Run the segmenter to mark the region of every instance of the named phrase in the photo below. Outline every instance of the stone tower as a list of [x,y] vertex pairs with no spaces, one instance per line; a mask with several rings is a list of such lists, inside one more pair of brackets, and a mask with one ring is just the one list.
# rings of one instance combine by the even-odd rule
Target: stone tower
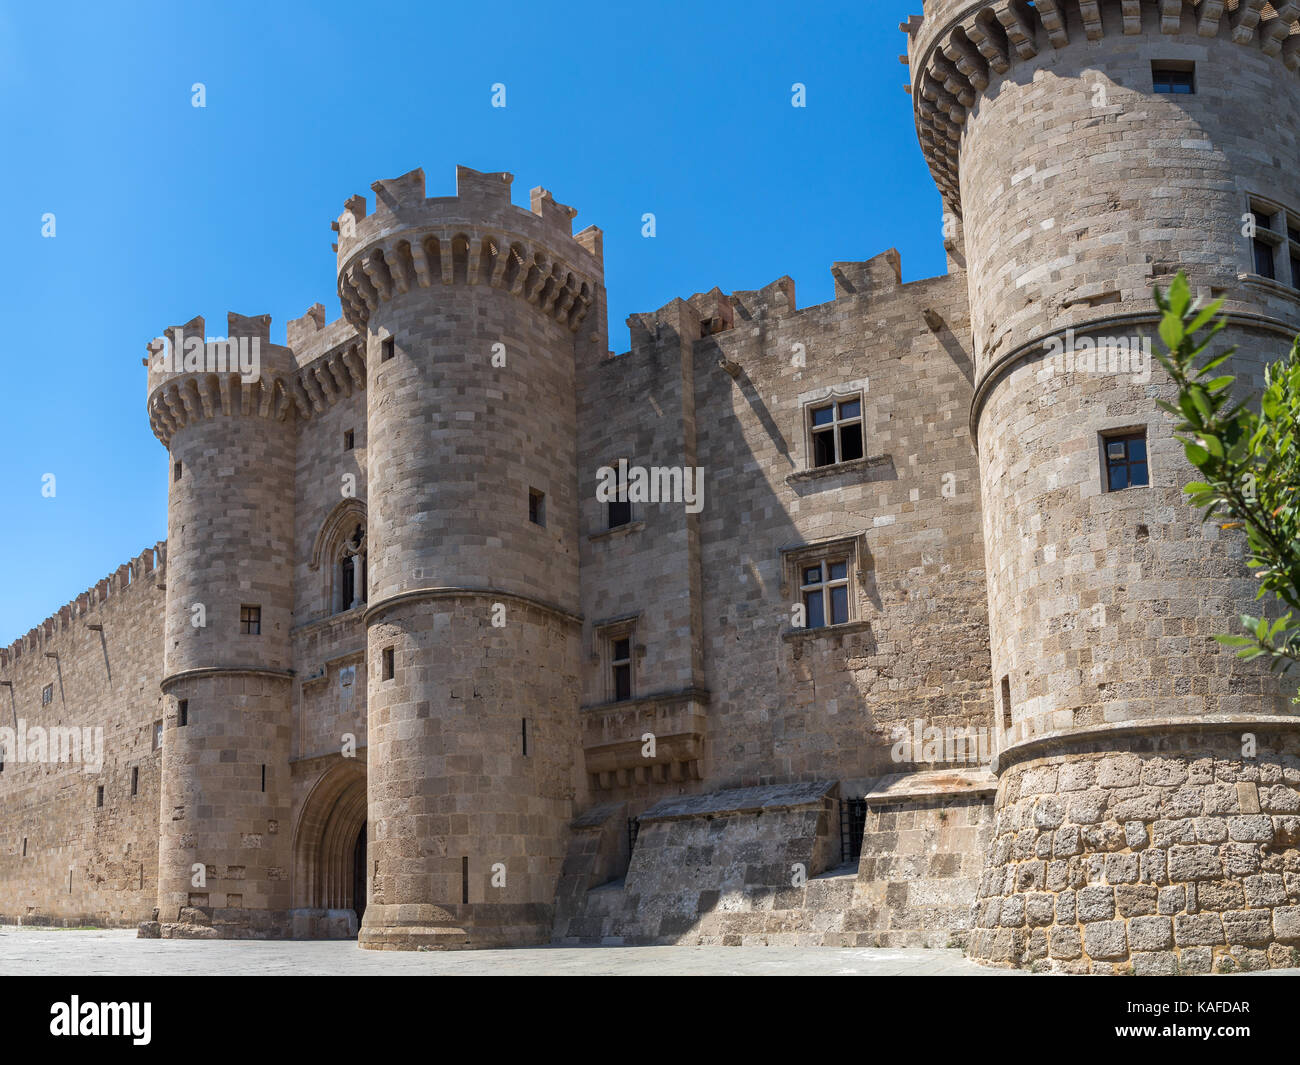
[[[1283,883],[1300,869],[1300,826],[1282,781],[1297,781],[1297,720],[1279,681],[1214,644],[1212,633],[1237,631],[1237,614],[1259,612],[1239,535],[1203,525],[1180,491],[1194,475],[1156,402],[1173,391],[1160,367],[1086,358],[1101,338],[1135,346],[1156,332],[1151,290],[1185,269],[1196,293],[1226,300],[1239,384],[1254,388],[1300,327],[1300,246],[1287,238],[1300,228],[1300,96],[1295,3],[1152,0],[926,0],[923,16],[905,24],[917,133],[950,215],[950,251],[968,267],[976,376],[971,421],[980,459],[995,695],[1000,723],[996,832],[979,893],[970,950],[978,958],[1011,965],[1042,960],[1073,971],[1204,972],[1228,953],[1247,967],[1287,964],[1295,915]],[[1109,444],[1122,442],[1136,458],[1144,434],[1149,485],[1108,491]],[[1264,260],[1242,222],[1250,212],[1263,228]],[[1267,99],[1267,120],[1244,102]]]
[[576,384],[579,366],[605,353],[601,236],[594,227],[572,235],[573,211],[535,188],[529,210],[511,205],[509,173],[484,174],[460,167],[455,197],[427,198],[422,170],[374,184],[375,211],[353,196],[336,225],[339,293],[345,314],[367,343],[368,537],[370,565],[367,628],[369,895],[359,942],[374,949],[512,945],[547,941],[568,823],[585,798],[578,714],[580,649]]
[[292,352],[269,342],[270,316],[251,318],[231,313],[226,337],[207,344],[202,317],[167,331],[167,345],[155,344],[149,361],[148,408],[154,433],[169,450],[168,544],[163,692],[166,706],[162,751],[158,904],[162,935],[193,936],[288,935],[289,893],[292,575],[295,448]]

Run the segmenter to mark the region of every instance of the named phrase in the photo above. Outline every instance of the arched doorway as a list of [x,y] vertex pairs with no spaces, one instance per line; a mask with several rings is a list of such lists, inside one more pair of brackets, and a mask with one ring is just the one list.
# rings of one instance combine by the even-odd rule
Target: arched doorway
[[338,938],[357,934],[366,899],[367,804],[365,767],[350,759],[335,764],[320,777],[308,796],[297,825],[294,844],[294,880],[293,889],[296,938]]

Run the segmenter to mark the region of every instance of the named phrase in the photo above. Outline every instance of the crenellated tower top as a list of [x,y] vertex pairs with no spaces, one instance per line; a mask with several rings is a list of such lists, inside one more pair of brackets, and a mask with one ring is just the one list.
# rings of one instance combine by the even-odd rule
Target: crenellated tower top
[[413,288],[455,284],[486,285],[506,290],[529,302],[576,332],[593,306],[603,278],[601,231],[593,225],[574,235],[571,224],[577,210],[557,202],[545,188],[532,189],[529,210],[510,202],[511,173],[482,173],[458,165],[456,196],[426,198],[424,172],[419,168],[397,178],[374,182],[375,210],[368,213],[366,198],[351,196],[333,227],[337,233],[338,290],[345,317],[358,329],[364,329],[372,311],[391,296]]
[[1292,77],[1300,70],[1300,0],[1072,0],[924,0],[924,16],[913,16],[899,27],[908,37],[908,63],[918,139],[946,205],[960,215],[959,150],[962,128],[979,95],[988,88],[991,79],[1008,73],[1014,65],[1079,40],[1096,41],[1109,36],[1192,33],[1203,38],[1225,37],[1279,59]]

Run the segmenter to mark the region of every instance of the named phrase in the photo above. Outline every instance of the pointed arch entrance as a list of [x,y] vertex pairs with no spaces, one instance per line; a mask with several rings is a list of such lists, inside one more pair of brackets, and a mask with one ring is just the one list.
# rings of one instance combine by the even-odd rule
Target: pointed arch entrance
[[308,795],[296,828],[294,844],[294,925],[297,938],[339,938],[357,935],[366,900],[367,803],[365,766],[350,759],[341,761],[322,774]]

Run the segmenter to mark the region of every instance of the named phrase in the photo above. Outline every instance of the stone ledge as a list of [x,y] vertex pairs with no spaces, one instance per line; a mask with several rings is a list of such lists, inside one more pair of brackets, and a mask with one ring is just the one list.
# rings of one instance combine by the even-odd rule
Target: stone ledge
[[[791,485],[826,479],[839,475],[846,475],[858,472],[869,472],[879,468],[892,467],[893,463],[892,455],[886,454],[857,459],[839,463],[795,472],[786,476],[785,483]],[[869,481],[877,478],[866,477],[861,480]]]
[[951,769],[901,774],[892,774],[879,779],[864,798],[868,805],[900,803],[927,798],[994,795],[998,782],[991,772],[983,769]]
[[789,809],[802,806],[817,805],[837,788],[837,782],[817,782],[732,789],[701,795],[676,797],[663,800],[639,816],[642,825],[652,822],[682,819],[720,814],[759,813],[768,810]]

